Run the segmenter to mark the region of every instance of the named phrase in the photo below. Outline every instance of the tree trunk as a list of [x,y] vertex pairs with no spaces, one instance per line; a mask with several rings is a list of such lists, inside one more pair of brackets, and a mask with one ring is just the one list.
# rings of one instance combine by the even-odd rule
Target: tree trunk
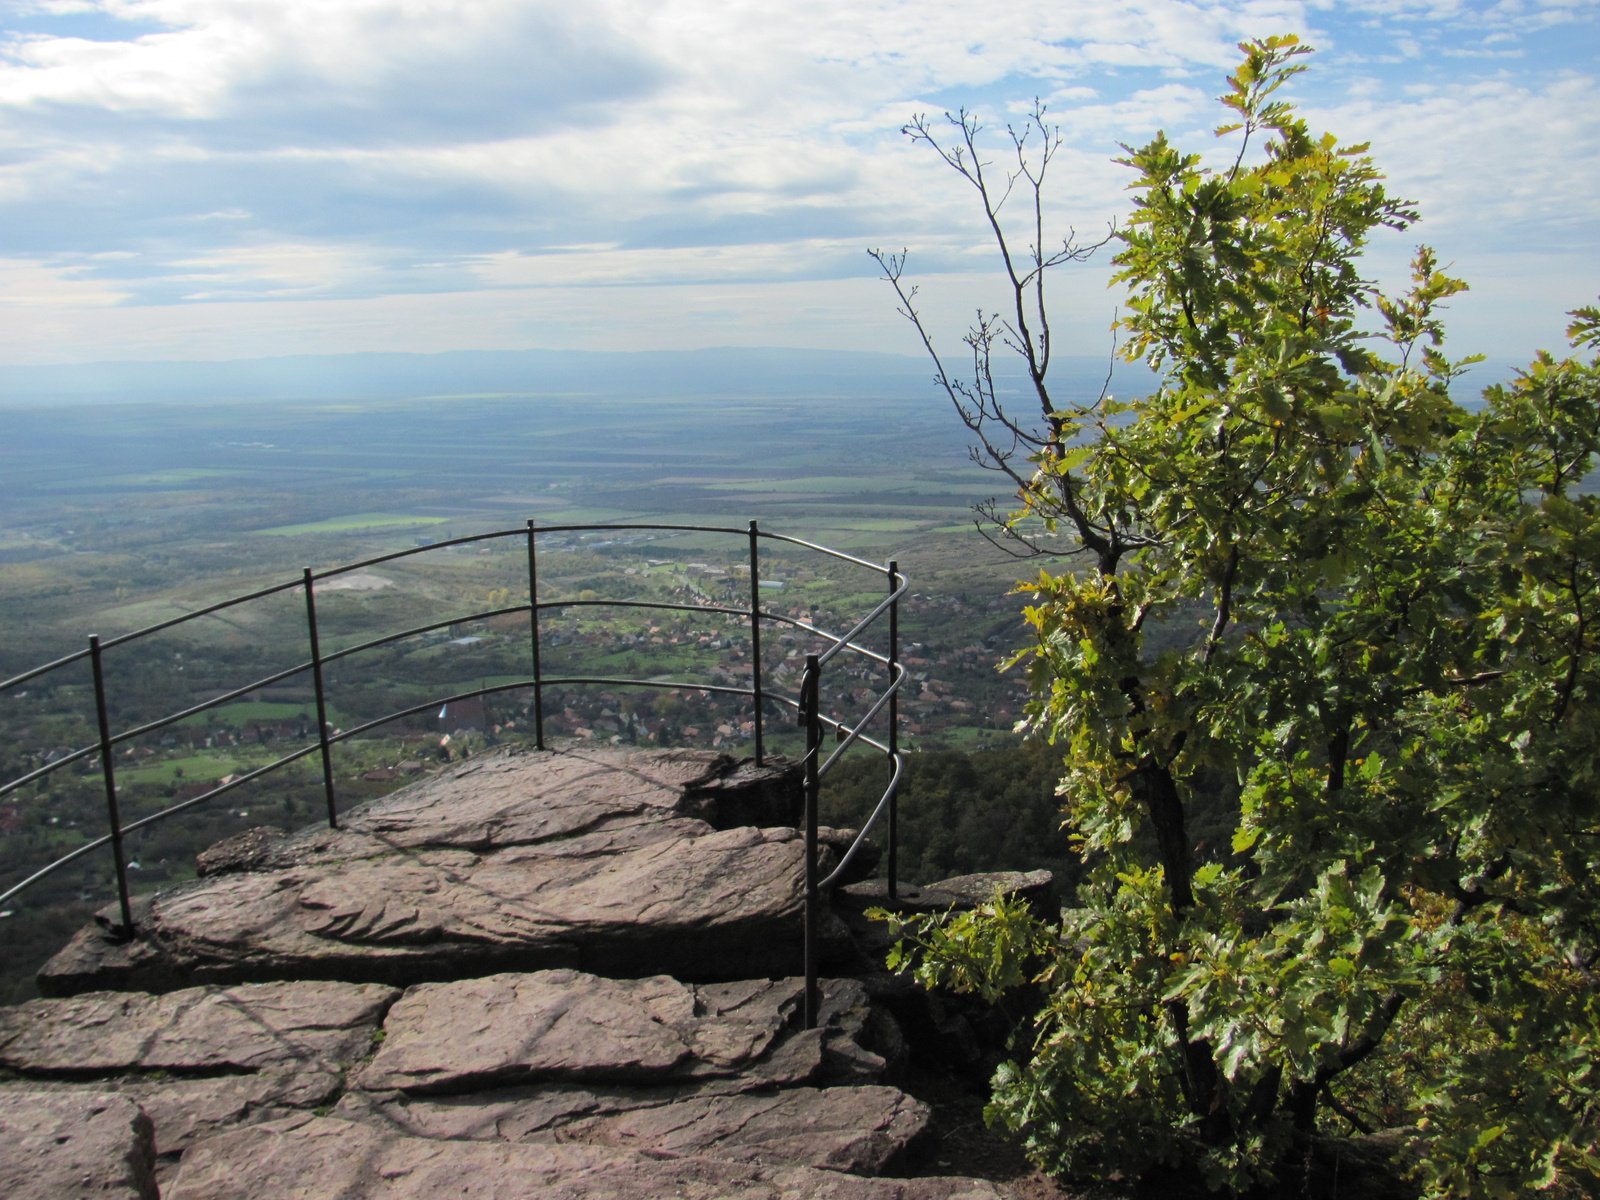
[[1131,781],[1132,795],[1146,807],[1157,841],[1157,847],[1174,914],[1179,916],[1194,904],[1191,880],[1192,873],[1185,822],[1185,810],[1169,768],[1157,764],[1153,757],[1147,757],[1134,772]]

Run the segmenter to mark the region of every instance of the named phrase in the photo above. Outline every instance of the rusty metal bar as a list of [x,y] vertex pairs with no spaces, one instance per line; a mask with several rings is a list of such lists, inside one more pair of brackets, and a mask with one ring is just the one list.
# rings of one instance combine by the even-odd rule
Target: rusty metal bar
[[764,764],[763,728],[763,699],[760,627],[761,617],[761,602],[759,592],[759,532],[757,520],[752,519],[748,526],[750,568],[750,619],[753,705],[754,713],[754,763],[759,767]]
[[800,715],[805,728],[806,752],[804,759],[804,834],[805,838],[804,963],[805,982],[804,1003],[804,1028],[816,1028],[819,1019],[820,1001],[818,982],[818,934],[821,900],[818,875],[818,761],[822,739],[819,711],[821,670],[817,654],[806,656],[800,699]]
[[303,574],[312,670],[314,683],[318,730],[329,828],[338,829],[338,824],[329,732],[326,710],[323,662],[320,653],[319,635],[314,596],[313,572],[310,567],[305,567]]
[[91,662],[99,732],[99,744],[107,805],[110,843],[112,848],[122,921],[121,931],[124,935],[131,934],[133,926],[127,876],[126,862],[116,784],[103,667],[101,642],[96,634],[89,637],[89,653]]
[[544,722],[541,671],[538,586],[535,525],[532,518],[527,523],[527,549],[529,590],[530,638],[534,696],[533,700],[536,749],[545,750]]
[[[890,776],[886,840],[886,891],[889,898],[896,898],[898,881],[897,866],[899,840],[898,817],[898,791],[901,768],[898,746],[898,686],[892,690],[889,707],[887,739],[888,743],[887,762]],[[889,657],[888,672],[891,683],[896,682],[899,667],[898,598],[899,573],[897,560],[891,560],[888,565],[888,584],[891,594],[896,597],[889,610],[888,643]]]

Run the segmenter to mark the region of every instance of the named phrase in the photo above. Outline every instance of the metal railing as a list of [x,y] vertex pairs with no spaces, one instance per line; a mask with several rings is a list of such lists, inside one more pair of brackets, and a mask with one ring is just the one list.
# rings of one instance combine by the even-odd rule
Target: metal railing
[[[908,585],[894,561],[878,564],[800,538],[761,530],[753,519],[746,528],[669,524],[567,524],[538,526],[530,519],[525,526],[447,540],[319,570],[306,567],[299,578],[250,592],[117,637],[89,636],[86,648],[0,681],[0,694],[88,659],[92,675],[98,739],[0,785],[1,798],[79,761],[99,755],[107,812],[107,833],[79,846],[0,893],[0,905],[84,856],[110,846],[122,922],[113,932],[132,937],[134,930],[124,838],[127,834],[164,822],[311,755],[319,754],[328,825],[339,827],[332,747],[383,725],[445,705],[499,693],[531,689],[536,748],[545,750],[544,691],[552,686],[601,685],[693,690],[751,698],[754,712],[754,761],[765,764],[763,709],[768,702],[792,707],[805,734],[803,777],[805,856],[805,1023],[812,1028],[818,1017],[818,931],[823,893],[843,876],[871,831],[886,817],[885,869],[888,895],[897,894],[898,795],[904,765],[898,746],[898,694],[906,675],[898,654],[898,607]],[[112,732],[104,665],[105,652],[243,604],[302,587],[310,659],[160,718]],[[117,792],[114,748],[308,671],[312,677],[318,740],[141,819],[123,822]],[[316,606],[317,583],[377,565],[465,545],[514,538],[526,540],[528,602],[445,619],[369,640],[324,654]],[[714,613],[748,619],[753,677],[749,688],[667,680],[590,676],[546,676],[542,669],[540,615],[546,611],[594,606]],[[749,608],[628,599],[539,599],[538,536],[605,531],[733,534],[748,537]],[[522,612],[529,615],[530,677],[434,698],[337,731],[329,722],[325,667],[349,656],[443,628]],[[760,543],[762,539],[800,547],[883,574],[888,590],[882,601],[841,636],[806,622],[761,608]],[[819,879],[818,800],[821,780],[857,741],[883,752],[888,764],[888,784],[872,814],[831,872]],[[885,666],[888,681],[865,715],[852,724],[820,711],[823,668],[845,651]],[[807,655],[798,697],[769,691],[762,676],[761,643],[762,622],[785,623],[831,644],[823,653]],[[888,620],[888,654],[877,653],[855,640],[882,617]],[[863,730],[886,713],[884,740],[868,736]],[[839,744],[823,762],[824,727],[831,727]]]

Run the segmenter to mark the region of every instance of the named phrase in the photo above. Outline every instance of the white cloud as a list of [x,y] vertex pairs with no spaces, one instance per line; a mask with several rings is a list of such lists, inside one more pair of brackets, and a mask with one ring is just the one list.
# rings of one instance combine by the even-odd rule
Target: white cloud
[[1424,221],[1416,231],[1422,239],[1444,238],[1463,248],[1502,250],[1517,247],[1548,253],[1558,243],[1590,258],[1600,249],[1600,229],[1595,219],[1600,207],[1600,87],[1594,77],[1570,77],[1532,86],[1497,79],[1422,88],[1401,102],[1364,99],[1313,113],[1315,118],[1350,140],[1371,140],[1375,158],[1388,173],[1394,192],[1423,200]]
[[[743,281],[625,287],[562,286],[387,295],[360,299],[305,299],[257,305],[208,301],[143,308],[16,310],[0,328],[0,361],[16,364],[96,360],[207,359],[366,351],[433,352],[463,348],[681,349],[692,346],[771,346],[774,328],[785,329],[789,346],[921,354],[913,332],[894,314],[892,293],[874,277],[749,283]],[[940,333],[953,337],[964,327],[976,296],[992,304],[1003,298],[996,279],[989,275],[924,276],[927,315]],[[1109,349],[1111,309],[1101,276],[1062,296],[1065,311],[1083,317],[1088,336],[1062,343],[1062,353],[1102,354]]]
[[185,301],[261,297],[300,297],[347,288],[353,280],[373,279],[383,268],[358,246],[279,243],[210,251],[190,258],[172,260],[165,278],[192,289],[181,296]]
[[[295,312],[340,312],[339,329],[366,328],[340,305],[467,314],[472,289],[546,296],[602,287],[609,300],[568,306],[599,321],[626,288],[655,289],[624,309],[667,319],[679,344],[716,344],[726,331],[720,301],[687,302],[694,289],[810,287],[828,295],[826,279],[870,274],[862,247],[910,244],[924,270],[969,271],[988,265],[984,231],[958,181],[896,131],[912,113],[968,103],[1004,122],[1032,95],[1046,96],[1067,133],[1052,214],[1087,231],[1126,208],[1127,171],[1109,163],[1117,142],[1142,140],[1162,126],[1186,145],[1205,146],[1214,96],[1243,36],[1298,29],[1331,46],[1302,81],[1316,120],[1349,137],[1370,137],[1399,190],[1421,199],[1442,254],[1575,246],[1593,262],[1597,129],[1593,62],[1552,70],[1548,62],[1572,37],[1539,32],[1555,23],[1591,29],[1598,3],[1446,0],[1185,0],[1005,0],[982,9],[950,0],[601,0],[581,6],[544,0],[50,0],[21,10],[0,50],[0,208],[18,269],[0,272],[0,299],[17,306],[48,285],[102,322],[106,304],[134,305],[115,320],[191,346],[203,327],[228,344],[254,321],[267,341],[286,336]],[[763,314],[766,342],[798,344],[830,324],[752,301],[738,327]],[[487,334],[483,321],[440,317],[464,346]],[[552,317],[538,328],[583,342],[576,318]],[[1491,50],[1524,55],[1515,60],[1444,60]],[[655,304],[669,291],[679,298],[668,319]],[[1100,338],[1096,308],[1083,337]]]
[[33,308],[49,310],[78,309],[100,309],[117,304],[128,298],[128,293],[114,288],[101,281],[82,277],[85,266],[50,264],[26,259],[4,258],[0,260],[0,304],[9,308]]

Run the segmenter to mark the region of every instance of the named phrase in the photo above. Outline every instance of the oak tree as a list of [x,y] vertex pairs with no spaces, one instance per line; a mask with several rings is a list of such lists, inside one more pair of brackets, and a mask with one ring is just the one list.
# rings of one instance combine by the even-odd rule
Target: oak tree
[[[1063,750],[1063,810],[1089,868],[1060,930],[1046,934],[1019,907],[997,902],[976,919],[898,922],[902,954],[928,981],[992,991],[1032,979],[1049,997],[996,1077],[990,1113],[1050,1169],[1096,1176],[1189,1159],[1217,1186],[1243,1190],[1279,1175],[1317,1132],[1403,1128],[1415,1173],[1432,1195],[1513,1196],[1600,1166],[1600,499],[1586,487],[1600,444],[1600,311],[1579,309],[1568,332],[1582,359],[1545,356],[1471,406],[1456,397],[1463,365],[1443,356],[1441,303],[1465,288],[1419,248],[1408,291],[1386,297],[1360,272],[1362,249],[1375,230],[1408,228],[1416,209],[1388,192],[1366,148],[1313,132],[1281,94],[1308,49],[1283,36],[1250,42],[1222,100],[1233,151],[1215,165],[1159,136],[1120,159],[1133,173],[1134,213],[1115,237],[1116,278],[1128,291],[1122,352],[1156,370],[1160,387],[1145,397],[1074,402],[1051,392],[1045,275],[1086,252],[1068,237],[1054,253],[1044,243],[1043,173],[1061,140],[1041,109],[1011,135],[1009,171],[986,163],[976,119],[952,115],[950,142],[927,120],[908,126],[976,189],[1013,290],[1011,312],[981,318],[968,337],[972,374],[937,376],[1021,501],[1000,527],[1017,545],[1062,533],[1078,561],[1028,580],[1030,730]],[[994,355],[1019,354],[1036,405],[1026,417],[1001,403]],[[923,329],[901,255],[878,255],[907,315]],[[1196,844],[1196,806],[1224,805],[1229,840]],[[1003,217],[1019,196],[1032,205],[1018,250]]]

